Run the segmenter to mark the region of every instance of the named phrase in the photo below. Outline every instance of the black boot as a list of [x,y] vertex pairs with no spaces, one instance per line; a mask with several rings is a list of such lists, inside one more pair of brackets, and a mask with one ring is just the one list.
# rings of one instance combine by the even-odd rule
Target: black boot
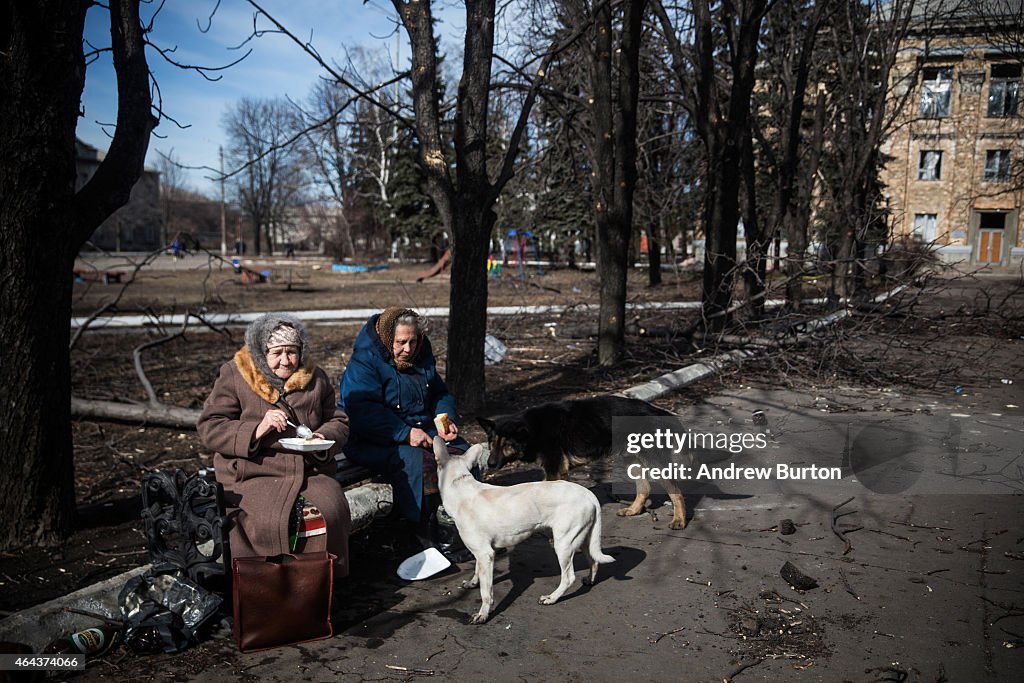
[[436,512],[440,504],[440,497],[437,493],[424,495],[422,503],[420,520],[415,527],[414,534],[422,549],[438,546],[438,522]]
[[474,557],[464,544],[459,534],[453,519],[445,513],[443,505],[436,510],[434,517],[436,521],[437,539],[437,547],[448,560],[456,564],[468,561]]

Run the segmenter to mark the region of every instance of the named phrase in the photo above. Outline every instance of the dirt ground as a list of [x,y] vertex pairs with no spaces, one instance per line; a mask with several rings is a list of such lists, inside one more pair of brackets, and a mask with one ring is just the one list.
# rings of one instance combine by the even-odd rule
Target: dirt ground
[[[898,303],[873,311],[861,310],[811,344],[786,346],[657,402],[681,415],[722,392],[750,386],[785,387],[809,392],[848,387],[911,393],[925,397],[949,397],[969,386],[984,404],[985,391],[1007,387],[1005,379],[1024,384],[1024,300],[1020,278],[938,278],[903,291]],[[545,401],[617,391],[727,348],[722,342],[709,341],[706,348],[672,334],[690,321],[688,312],[642,312],[640,323],[655,335],[629,337],[625,359],[612,369],[597,366],[593,338],[598,274],[565,269],[521,272],[509,269],[489,286],[490,305],[557,305],[569,307],[565,313],[491,318],[488,331],[510,347],[505,361],[487,368],[488,414],[502,413]],[[139,487],[145,472],[178,467],[192,471],[213,461],[192,431],[84,420],[74,423],[78,531],[59,549],[34,548],[0,559],[0,611],[12,613],[138,566],[147,560],[139,517]],[[75,315],[85,316],[118,295],[118,311],[302,310],[342,308],[379,308],[398,303],[418,307],[447,305],[450,283],[446,274],[417,285],[418,265],[359,274],[332,273],[313,259],[293,267],[291,290],[275,264],[271,283],[246,285],[231,268],[210,268],[199,256],[143,272],[122,294],[118,284],[76,283]],[[184,336],[145,353],[143,362],[148,377],[164,403],[199,409],[220,366],[241,344],[242,328],[214,332],[196,327]],[[72,353],[74,395],[86,398],[144,401],[145,395],[133,369],[130,349],[162,335],[154,330],[117,332],[87,331]],[[316,358],[332,377],[340,375],[360,323],[313,326]],[[666,273],[665,285],[648,289],[644,270],[630,275],[631,303],[695,300],[700,284],[691,273]],[[353,539],[353,554],[376,560],[364,568],[397,561],[385,528],[377,526]],[[377,571],[353,575],[354,612],[348,615],[351,624],[381,608]],[[770,595],[748,597],[735,613],[760,609],[759,629],[793,622],[783,602]],[[828,654],[828,643],[818,642],[813,620],[806,620],[796,634],[783,634],[772,647],[785,649],[790,635],[815,656]],[[440,357],[445,349],[445,320],[430,320],[427,327]],[[783,340],[795,319],[781,317],[759,328],[775,332],[767,337]],[[482,431],[470,420],[463,429],[471,441],[483,440]],[[203,660],[187,658],[183,671],[202,672]],[[749,625],[741,617],[728,624],[739,636]],[[850,409],[840,401],[831,402],[829,412]]]

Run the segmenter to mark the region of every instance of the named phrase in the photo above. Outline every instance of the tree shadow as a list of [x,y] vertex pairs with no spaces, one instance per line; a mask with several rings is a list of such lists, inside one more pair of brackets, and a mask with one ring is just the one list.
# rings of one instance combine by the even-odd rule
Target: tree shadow
[[378,647],[402,627],[415,620],[417,615],[390,610],[405,599],[399,590],[408,583],[397,577],[397,567],[409,553],[407,548],[392,541],[397,535],[397,530],[390,527],[387,520],[378,520],[371,528],[350,536],[350,575],[336,582],[331,617],[335,633],[341,633],[361,639],[365,648],[372,649]]

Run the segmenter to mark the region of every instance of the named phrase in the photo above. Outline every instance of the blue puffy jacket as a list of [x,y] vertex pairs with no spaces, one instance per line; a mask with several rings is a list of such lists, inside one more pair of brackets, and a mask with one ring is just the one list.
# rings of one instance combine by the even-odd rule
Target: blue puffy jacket
[[[393,486],[395,501],[404,517],[414,521],[418,519],[422,496],[422,449],[408,445],[410,430],[417,426],[433,438],[438,433],[432,421],[438,413],[448,413],[450,419],[458,424],[455,400],[438,372],[429,339],[424,335],[413,368],[403,372],[398,371],[390,350],[386,348],[375,329],[379,314],[372,315],[357,337],[352,355],[340,380],[339,405],[350,417],[350,438],[343,451],[349,459],[385,476]],[[459,437],[448,445],[465,450],[469,444]]]

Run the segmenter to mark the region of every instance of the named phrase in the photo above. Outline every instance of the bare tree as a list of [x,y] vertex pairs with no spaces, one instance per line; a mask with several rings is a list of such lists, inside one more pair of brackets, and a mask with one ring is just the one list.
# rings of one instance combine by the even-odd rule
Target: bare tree
[[[526,78],[526,95],[492,180],[488,167],[489,119],[496,8],[495,0],[466,0],[466,29],[461,75],[456,96],[454,128],[451,139],[447,139],[438,80],[439,55],[431,2],[392,0],[412,45],[412,94],[415,117],[413,124],[419,144],[419,159],[427,178],[427,187],[445,226],[451,229],[454,251],[450,304],[447,382],[466,410],[473,412],[483,405],[485,389],[483,344],[486,328],[487,285],[486,263],[495,216],[494,205],[500,192],[512,176],[514,163],[536,95],[537,80],[526,77],[525,69],[516,70]],[[551,55],[549,51],[535,73],[542,79]]]
[[[688,15],[680,10],[671,15],[659,0],[652,1],[672,56],[672,67],[683,89],[693,94],[690,100],[692,118],[705,148],[704,213],[705,250],[702,294],[704,313],[713,329],[720,329],[725,325],[734,287],[737,230],[740,217],[739,202],[744,150],[749,150],[749,117],[762,21],[773,0],[741,0],[713,3],[708,0],[695,0],[692,4],[692,24],[687,23]],[[692,49],[685,39],[693,35]]]
[[234,187],[239,204],[251,221],[254,252],[259,256],[265,239],[269,253],[273,253],[278,227],[287,220],[287,213],[298,203],[301,190],[302,172],[299,160],[296,131],[299,127],[292,107],[281,99],[263,100],[244,98],[225,117],[224,124],[229,140],[227,154],[232,166],[237,169],[234,173]]
[[835,247],[831,286],[833,295],[846,298],[854,292],[859,271],[858,261],[870,233],[883,231],[884,220],[879,177],[881,144],[899,122],[913,88],[893,88],[899,80],[914,80],[915,74],[905,74],[894,80],[891,76],[901,45],[915,16],[927,23],[934,21],[927,2],[908,0],[845,0],[830,16],[826,29],[831,71],[825,80],[832,110],[832,124],[826,134],[827,159],[823,160],[823,173],[828,179],[825,216],[832,223],[832,233],[826,240]]
[[139,0],[113,0],[108,4],[113,62],[117,78],[118,106],[117,122],[109,150],[92,179],[75,193],[75,134],[86,70],[82,36],[88,4],[72,0],[40,0],[28,3],[5,0],[0,6],[0,144],[6,159],[0,166],[0,237],[3,241],[4,286],[0,290],[0,343],[19,352],[16,361],[3,364],[0,395],[6,414],[0,430],[0,544],[1,549],[56,542],[70,531],[74,512],[74,468],[70,421],[70,353],[71,272],[76,254],[100,223],[126,202],[142,172],[150,134],[157,122],[152,110],[144,31],[139,19]]
[[342,245],[342,256],[355,256],[355,247],[352,240],[351,227],[346,212],[350,190],[351,147],[348,132],[348,125],[344,117],[346,110],[356,102],[340,84],[325,81],[318,84],[311,95],[308,110],[301,112],[307,124],[319,121],[319,125],[310,126],[306,134],[304,149],[309,160],[314,186],[320,189],[318,200],[331,205],[335,211],[336,237]]
[[[784,234],[788,247],[785,272],[787,276],[786,295],[788,307],[799,311],[802,299],[802,279],[813,188],[821,155],[826,102],[824,88],[810,88],[815,65],[816,46],[823,18],[833,2],[826,0],[815,3],[779,3],[766,18],[766,37],[762,72],[764,103],[758,110],[764,112],[764,121],[755,116],[751,121],[753,134],[759,142],[758,150],[773,198],[762,234],[753,234],[747,229],[747,266],[745,273],[747,297],[757,311],[762,307],[766,267],[767,247],[775,236]],[[809,92],[816,93],[811,137],[806,136],[805,103]]]
[[[397,96],[392,97],[386,87],[377,86],[377,103],[371,103],[346,84],[338,81],[323,81],[316,86],[301,114],[306,131],[304,146],[309,159],[313,184],[321,191],[318,200],[328,202],[336,208],[338,229],[335,237],[342,246],[343,256],[355,256],[351,221],[348,214],[355,202],[366,203],[378,208],[378,224],[383,224],[393,212],[390,199],[391,184],[394,173],[396,148],[405,135],[405,127],[379,103],[395,108]],[[381,65],[370,60],[363,51],[356,51],[362,66],[352,68],[359,70],[361,81],[372,81],[379,84],[393,79],[385,75]]]
[[637,110],[639,95],[639,56],[646,0],[628,0],[622,4],[623,18],[616,45],[613,33],[613,13],[609,4],[595,6],[595,43],[590,62],[591,70],[593,137],[590,146],[595,176],[595,220],[597,232],[597,261],[601,276],[598,334],[598,360],[601,365],[611,365],[619,360],[624,346],[626,283],[629,240],[632,232],[633,198],[637,176]]

